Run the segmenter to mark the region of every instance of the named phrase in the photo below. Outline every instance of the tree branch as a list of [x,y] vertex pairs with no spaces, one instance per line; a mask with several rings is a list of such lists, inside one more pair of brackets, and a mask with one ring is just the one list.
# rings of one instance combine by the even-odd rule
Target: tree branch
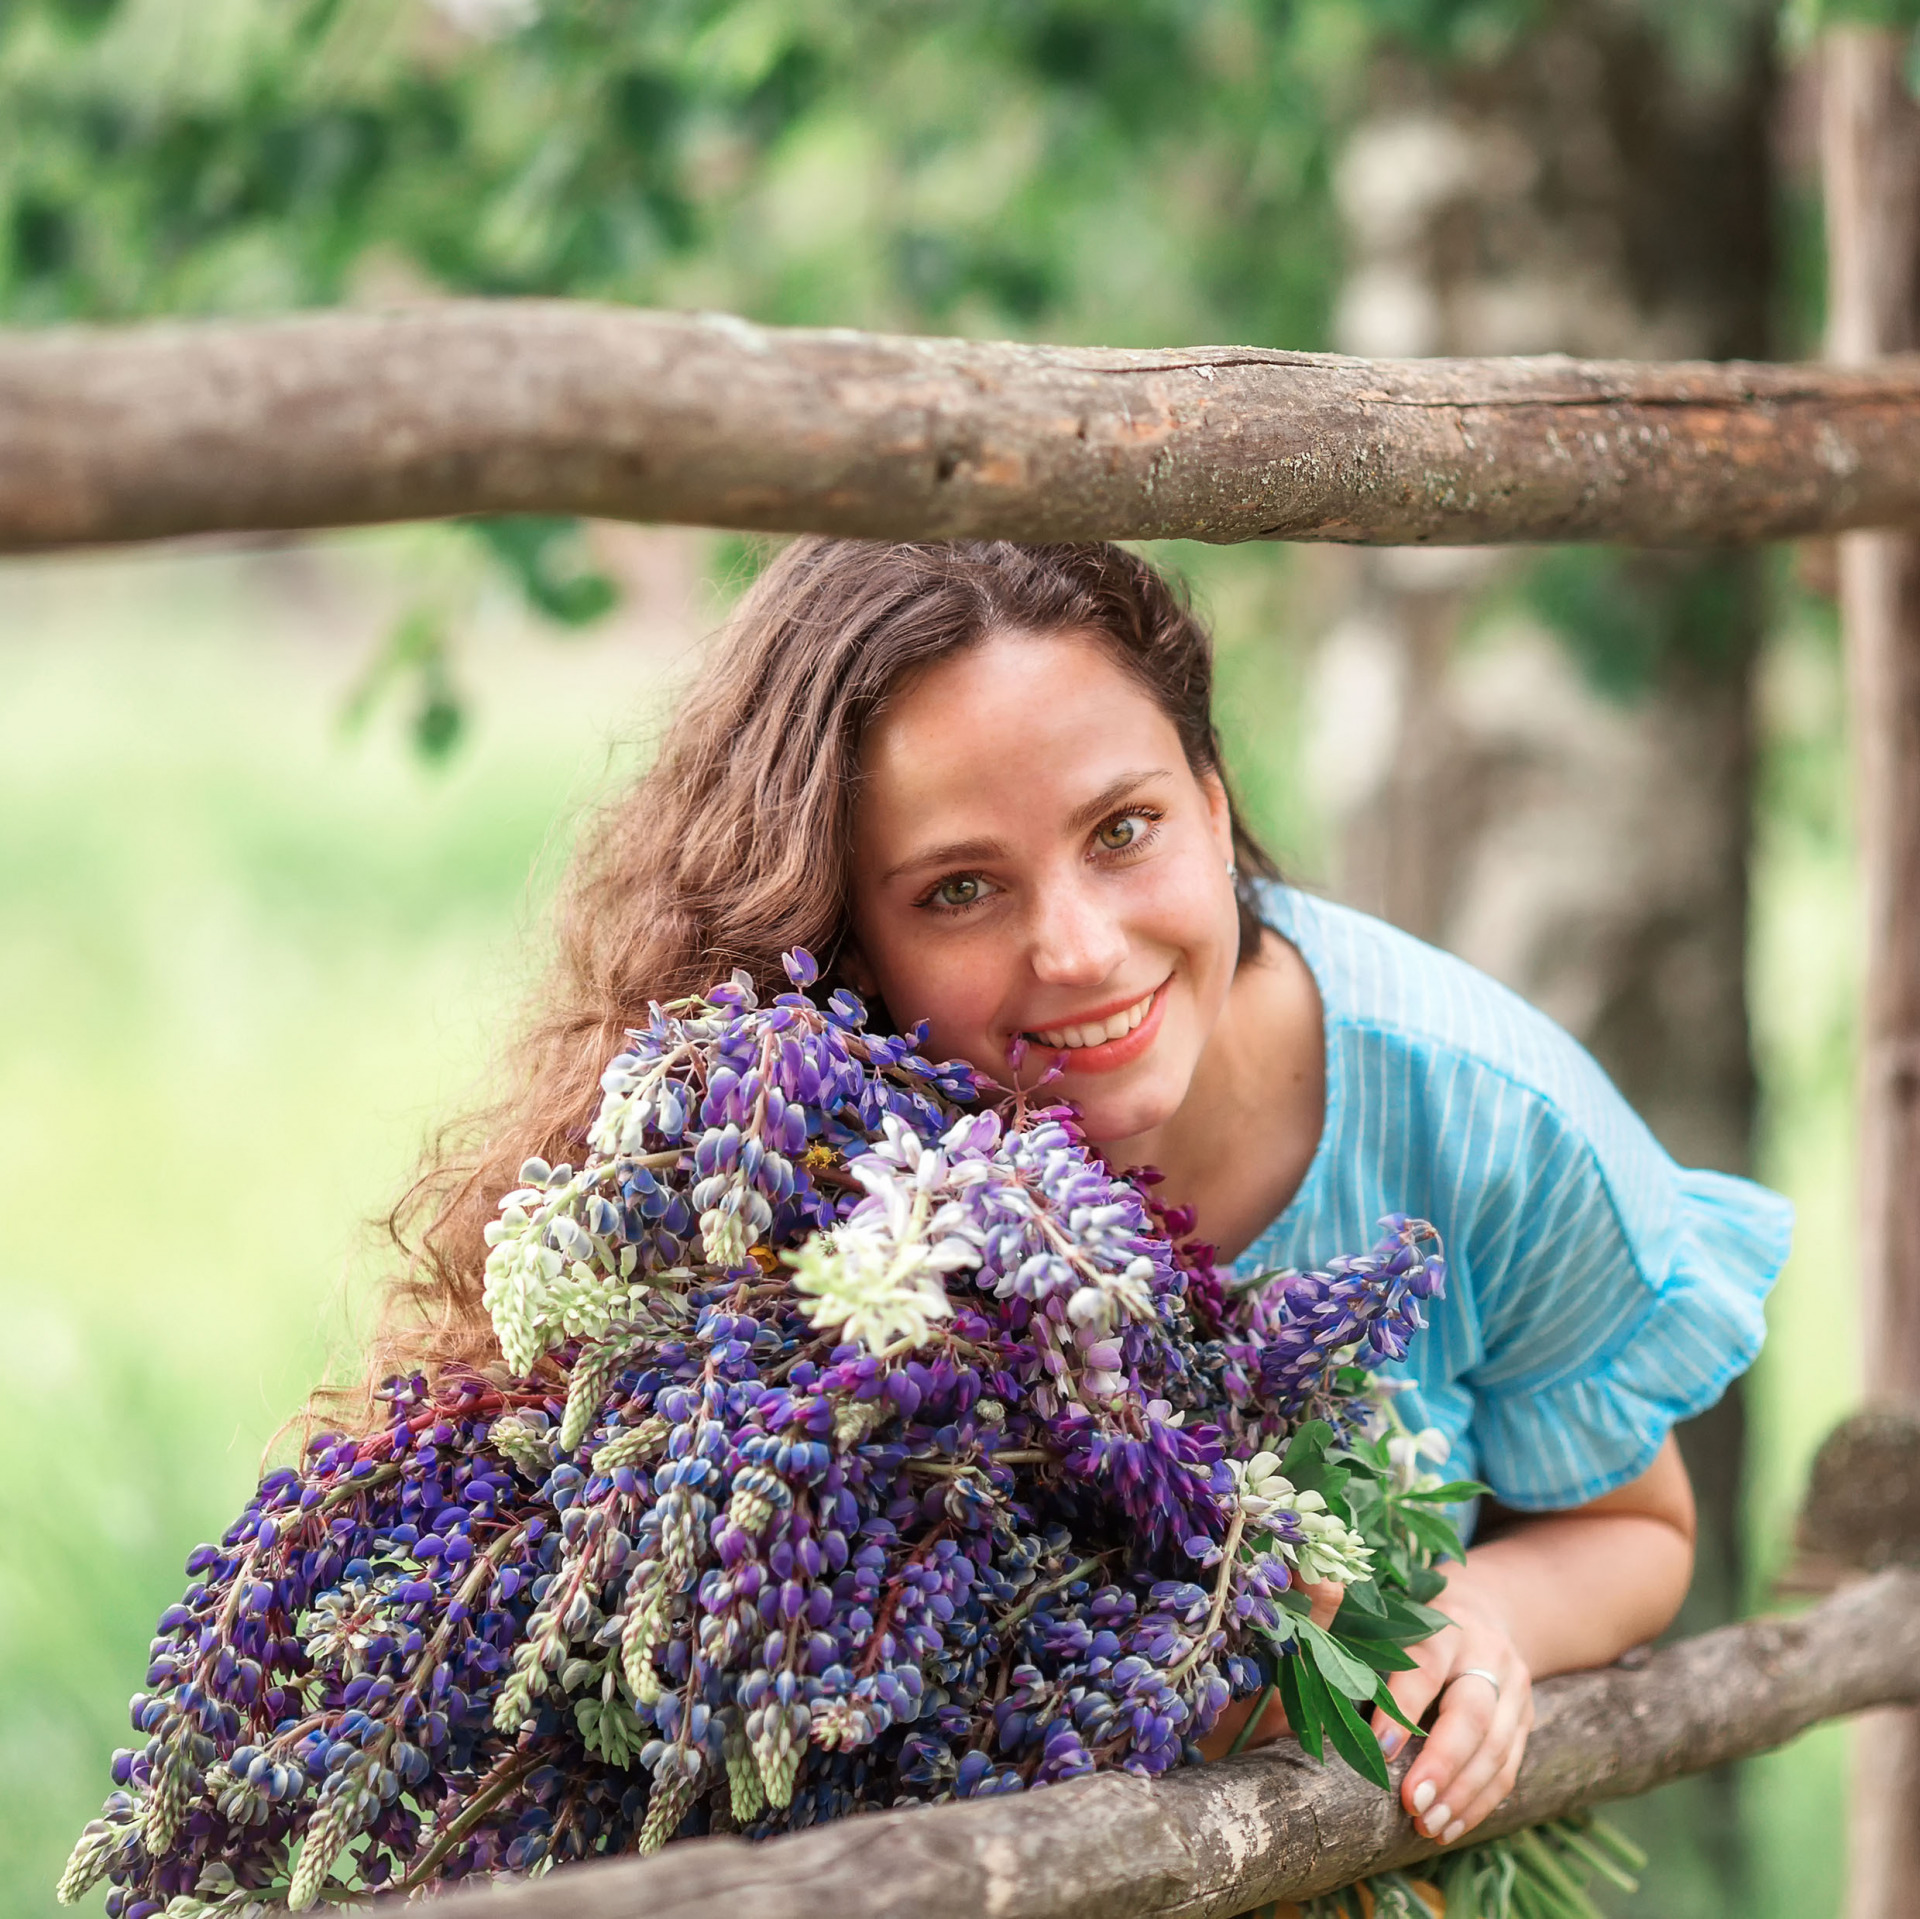
[[726,316],[680,316],[581,303],[500,301],[433,304],[384,314],[334,311],[282,320],[0,334],[0,552],[209,532],[322,527],[467,514],[554,513],[879,537],[1310,539],[1384,544],[1607,540],[1661,545],[1757,541],[1920,520],[1920,357],[1862,367],[1585,363],[1560,358],[1386,362],[1245,348],[1121,351],[760,328]]
[[[757,1845],[726,1837],[685,1843],[652,1858],[572,1868],[550,1878],[435,1902],[445,1919],[706,1919],[717,1911],[829,1912],[842,1919],[1225,1919],[1273,1898],[1301,1898],[1435,1853],[1387,1795],[1335,1762],[1319,1768],[1289,1742],[1152,1782],[1109,1773],[1023,1795],[861,1817]],[[1537,1689],[1538,1719],[1517,1789],[1475,1837],[1511,1830],[1774,1747],[1820,1720],[1882,1704],[1920,1700],[1920,1572],[1893,1570],[1847,1590],[1800,1617],[1754,1620],[1675,1645],[1641,1664],[1547,1681]]]

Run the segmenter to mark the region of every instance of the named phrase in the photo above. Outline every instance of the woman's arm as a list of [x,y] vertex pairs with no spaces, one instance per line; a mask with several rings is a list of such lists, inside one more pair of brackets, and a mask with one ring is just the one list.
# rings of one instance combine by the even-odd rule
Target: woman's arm
[[[1609,1662],[1664,1630],[1677,1612],[1691,1579],[1695,1526],[1693,1495],[1676,1441],[1670,1435],[1650,1468],[1635,1481],[1580,1508],[1527,1520],[1496,1540],[1470,1550],[1433,1605],[1456,1625],[1408,1649],[1417,1666],[1392,1678],[1391,1691],[1405,1715],[1416,1722],[1439,1699],[1438,1717],[1402,1787],[1403,1802],[1426,1833],[1450,1843],[1486,1817],[1512,1788],[1533,1720],[1532,1679]],[[1410,1736],[1395,1726],[1382,1731],[1382,1745],[1391,1757]]]

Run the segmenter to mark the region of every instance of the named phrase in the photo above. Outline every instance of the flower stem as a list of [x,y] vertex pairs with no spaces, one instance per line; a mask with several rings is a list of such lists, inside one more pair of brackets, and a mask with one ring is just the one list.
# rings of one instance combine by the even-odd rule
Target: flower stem
[[403,1892],[411,1892],[422,1886],[450,1851],[475,1828],[502,1798],[537,1768],[544,1755],[537,1749],[511,1764],[478,1792],[445,1827],[419,1862],[411,1870],[399,1889]]
[[1278,1689],[1273,1683],[1264,1685],[1255,1697],[1251,1711],[1229,1746],[1226,1757],[1236,1756],[1247,1747]]
[[1056,1579],[1037,1586],[1002,1618],[996,1630],[998,1636],[1004,1637],[1030,1613],[1041,1599],[1085,1576],[1097,1568],[1107,1555],[1102,1553],[1079,1561]]
[[1245,1513],[1236,1511],[1231,1521],[1223,1546],[1222,1558],[1212,1603],[1204,1629],[1187,1655],[1168,1674],[1168,1684],[1174,1684],[1201,1659],[1221,1626],[1245,1523]]

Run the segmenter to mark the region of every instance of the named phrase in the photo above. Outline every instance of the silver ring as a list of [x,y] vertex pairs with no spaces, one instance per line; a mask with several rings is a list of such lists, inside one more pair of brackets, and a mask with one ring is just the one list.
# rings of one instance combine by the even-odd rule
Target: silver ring
[[1501,1691],[1500,1683],[1495,1673],[1483,1668],[1471,1667],[1462,1669],[1454,1675],[1449,1685],[1455,1682],[1458,1678],[1470,1676],[1481,1678],[1492,1686],[1497,1702]]

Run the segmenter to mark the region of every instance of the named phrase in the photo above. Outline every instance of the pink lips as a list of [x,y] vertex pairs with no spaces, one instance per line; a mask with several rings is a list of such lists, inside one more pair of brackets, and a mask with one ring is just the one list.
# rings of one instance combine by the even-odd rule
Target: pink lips
[[[1060,1064],[1068,1075],[1114,1072],[1134,1062],[1151,1047],[1164,1014],[1168,982],[1163,982],[1153,995],[1151,1004],[1139,1024],[1123,1036],[1089,1047],[1064,1049],[1047,1047],[1037,1039],[1028,1037],[1029,1048]],[[1085,1016],[1081,1024],[1112,1015],[1135,1002],[1127,999],[1101,1013]]]

